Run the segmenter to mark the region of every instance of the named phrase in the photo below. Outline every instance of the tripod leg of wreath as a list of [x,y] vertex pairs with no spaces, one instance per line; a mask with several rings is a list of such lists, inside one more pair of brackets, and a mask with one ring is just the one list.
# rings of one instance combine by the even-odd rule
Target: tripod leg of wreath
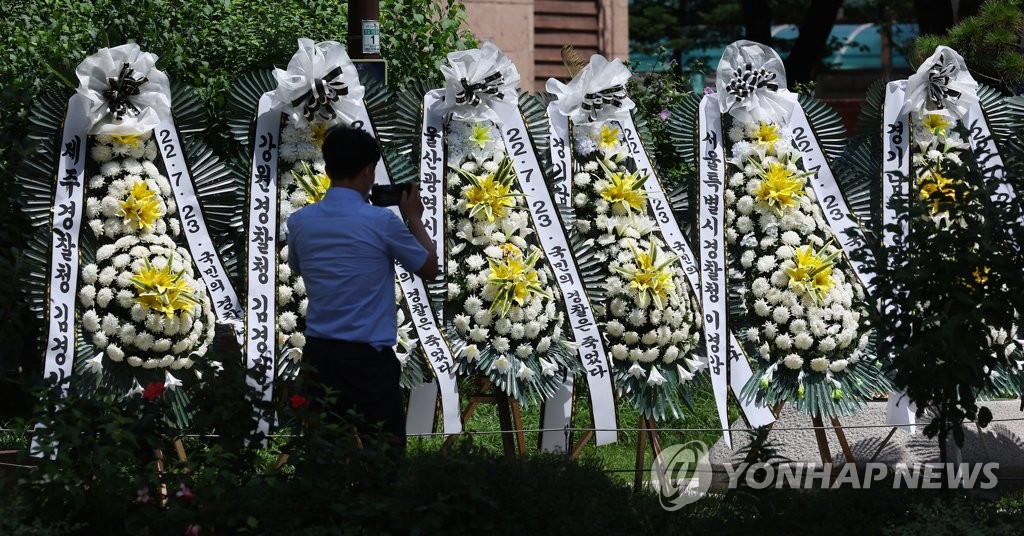
[[[569,458],[573,459],[577,458],[584,448],[594,437],[594,430],[585,430],[573,446],[569,454]],[[573,397],[572,422],[575,423],[576,410],[579,399],[582,397],[580,389],[573,388]],[[593,409],[589,408],[590,413],[591,423],[596,423],[593,413]],[[617,397],[614,407],[617,408]],[[585,391],[587,392],[589,396],[589,391]]]
[[[464,425],[470,419],[480,404],[495,404],[498,413],[504,452],[505,456],[509,458],[526,455],[526,443],[522,425],[521,408],[517,400],[511,399],[499,389],[486,377],[478,377],[478,391],[469,397],[469,402],[462,415],[462,421]],[[451,435],[445,441],[442,447],[442,452],[448,452],[459,436]]]
[[[824,420],[820,417],[812,417],[812,423],[820,456],[823,463],[830,464],[833,462],[823,421]],[[833,416],[830,421],[847,463],[856,463],[855,459],[839,419]],[[752,447],[745,460],[747,464],[755,462],[759,447]],[[777,418],[781,417],[781,412],[785,402],[781,402],[772,409]],[[773,422],[765,427],[766,432],[765,437],[766,441],[767,435],[775,424]]]
[[856,462],[842,426],[839,419],[836,417],[831,417],[831,423],[840,445],[847,463],[856,463]]
[[153,450],[157,475],[159,482],[159,503],[161,507],[166,507],[168,503],[168,491],[166,483],[163,480],[166,470],[164,460],[165,460],[163,450],[159,448]]
[[823,464],[832,464],[833,460],[831,454],[822,418],[819,416],[814,416],[812,419],[812,424],[814,428],[814,432],[821,459]]
[[653,463],[658,463],[658,458],[662,451],[660,436],[655,419],[641,415],[639,427],[639,436],[637,445],[634,484],[634,492],[640,492],[643,485],[643,475],[645,471],[645,459],[648,441],[649,439],[653,459]]
[[173,442],[174,448],[179,461],[183,462],[187,462],[187,457],[186,452],[184,448],[183,443],[181,438],[176,438]]

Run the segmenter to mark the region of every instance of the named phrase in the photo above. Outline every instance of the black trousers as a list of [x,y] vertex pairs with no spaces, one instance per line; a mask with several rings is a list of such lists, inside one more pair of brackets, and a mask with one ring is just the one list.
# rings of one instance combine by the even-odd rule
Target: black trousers
[[334,390],[335,402],[326,410],[347,421],[350,411],[356,415],[354,422],[364,448],[377,450],[387,448],[391,450],[390,454],[404,454],[406,443],[404,406],[400,385],[400,365],[392,349],[388,348],[379,351],[366,343],[353,342],[307,337],[302,359],[315,368],[315,381]]

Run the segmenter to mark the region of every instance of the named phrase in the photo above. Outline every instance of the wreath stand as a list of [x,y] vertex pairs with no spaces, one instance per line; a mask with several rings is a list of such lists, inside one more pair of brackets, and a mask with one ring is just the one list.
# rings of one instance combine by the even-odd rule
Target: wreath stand
[[[156,448],[153,451],[157,476],[161,479],[166,471],[165,460],[165,456],[162,448]],[[180,462],[187,462],[187,456],[181,438],[175,438],[172,443],[177,457]],[[168,491],[166,483],[161,482],[159,488],[159,500],[161,507],[166,507],[168,502]]]
[[[812,416],[812,423],[820,457],[823,464],[832,464],[833,460],[827,437],[824,423],[821,416]],[[840,421],[838,417],[830,417],[830,423],[838,441],[847,463],[851,463],[855,464],[856,460],[853,454]],[[777,418],[781,416],[781,411],[785,404],[784,400],[771,409]],[[756,451],[752,450],[748,456],[746,462],[748,463],[752,462]],[[765,426],[766,432],[770,432],[775,423],[774,422]]]
[[[527,453],[526,440],[523,425],[521,407],[518,401],[510,397],[500,389],[496,387],[490,379],[480,376],[477,380],[477,391],[468,397],[469,402],[462,414],[461,421],[466,424],[480,404],[494,404],[497,410],[505,458],[525,457]],[[451,435],[445,440],[441,451],[447,453],[458,437],[457,435]]]
[[643,474],[645,470],[645,460],[648,440],[650,443],[650,447],[654,464],[662,453],[662,444],[658,427],[656,421],[652,418],[640,415],[639,434],[636,451],[633,492],[640,492],[643,485]]
[[[636,448],[634,472],[634,492],[638,492],[642,489],[647,449],[649,443],[652,456],[656,461],[663,449],[657,422],[653,418],[647,417],[641,414],[638,429],[638,439]],[[585,430],[569,453],[569,459],[576,459],[594,436],[594,430]],[[593,422],[593,416],[591,411],[591,422]]]
[[[569,451],[569,459],[573,460],[577,458],[587,444],[593,439],[595,434],[593,429],[585,430]],[[574,422],[576,413],[577,402],[580,396],[580,390],[573,388],[572,419]],[[592,406],[589,408],[591,423],[595,422]],[[618,399],[616,395],[614,408],[617,410],[617,405]],[[618,420],[616,414],[616,422]],[[568,436],[567,443],[569,443]]]

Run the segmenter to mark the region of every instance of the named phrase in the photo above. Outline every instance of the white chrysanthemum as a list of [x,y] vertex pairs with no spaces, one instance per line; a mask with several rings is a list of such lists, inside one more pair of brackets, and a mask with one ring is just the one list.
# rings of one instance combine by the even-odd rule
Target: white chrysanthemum
[[848,366],[849,362],[845,359],[840,359],[830,363],[828,366],[829,371],[835,373],[839,373],[845,371]]
[[679,356],[679,348],[675,346],[668,346],[664,352],[663,358],[664,363],[669,364],[673,363]]
[[97,291],[95,299],[97,306],[103,308],[107,307],[114,296],[114,292],[111,288],[107,287],[108,288],[101,288]]
[[480,327],[475,327],[470,330],[469,335],[471,340],[475,342],[483,342],[487,340],[488,336],[488,329]]
[[808,350],[814,344],[814,340],[807,332],[803,332],[796,335],[794,339],[794,343],[797,349],[802,350]]
[[750,250],[746,250],[741,254],[740,259],[741,266],[746,269],[750,269],[753,264],[756,256],[754,251]]
[[778,306],[773,309],[772,313],[772,317],[774,321],[780,324],[783,324],[788,321],[791,315],[790,309],[785,306]]
[[816,372],[823,373],[828,371],[829,366],[829,362],[827,358],[821,357],[817,357],[819,358],[812,359],[810,365],[812,370]]
[[754,302],[754,310],[757,315],[763,317],[768,316],[771,312],[769,305],[765,299],[759,299]]
[[772,255],[766,255],[757,259],[756,265],[759,272],[764,273],[771,272],[775,268],[776,264],[776,258]]
[[465,301],[463,305],[464,309],[469,315],[473,315],[477,314],[481,310],[483,303],[478,297],[474,296],[469,296]]
[[476,323],[481,326],[486,327],[490,326],[494,320],[493,314],[488,310],[482,309],[472,316]]
[[802,368],[804,360],[798,355],[794,353],[790,353],[783,360],[783,364],[788,368],[794,370],[798,370]]
[[645,324],[647,316],[643,310],[638,308],[633,308],[630,312],[628,316],[628,320],[629,324],[639,327]]
[[284,311],[278,317],[278,325],[282,330],[290,332],[296,329],[298,319],[296,314],[290,311]]
[[453,319],[453,323],[457,330],[461,333],[466,333],[470,328],[470,316],[463,314],[457,314]]

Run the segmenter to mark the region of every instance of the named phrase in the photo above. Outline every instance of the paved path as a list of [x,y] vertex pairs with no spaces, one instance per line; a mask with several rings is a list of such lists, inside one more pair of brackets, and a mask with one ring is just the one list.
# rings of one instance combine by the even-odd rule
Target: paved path
[[[992,410],[994,422],[983,430],[971,423],[966,425],[962,461],[972,463],[999,462],[1001,467],[1024,468],[1024,414],[1021,410],[1020,400],[998,400],[981,403]],[[793,461],[822,463],[813,429],[795,430],[791,428],[808,428],[812,426],[810,418],[787,405],[769,435],[769,441],[777,447],[778,454]],[[886,402],[871,402],[865,409],[856,415],[841,419],[855,460],[859,463],[869,462],[893,427],[856,428],[857,426],[885,424]],[[938,439],[928,439],[922,435],[923,424],[919,424],[913,435],[898,429],[878,454],[877,461],[889,464],[939,462]],[[711,464],[720,464],[734,460],[736,451],[749,443],[750,435],[742,431],[749,428],[740,420],[732,424],[733,450],[729,450],[720,439],[711,450]],[[827,429],[827,435],[834,465],[846,462],[833,430]]]

